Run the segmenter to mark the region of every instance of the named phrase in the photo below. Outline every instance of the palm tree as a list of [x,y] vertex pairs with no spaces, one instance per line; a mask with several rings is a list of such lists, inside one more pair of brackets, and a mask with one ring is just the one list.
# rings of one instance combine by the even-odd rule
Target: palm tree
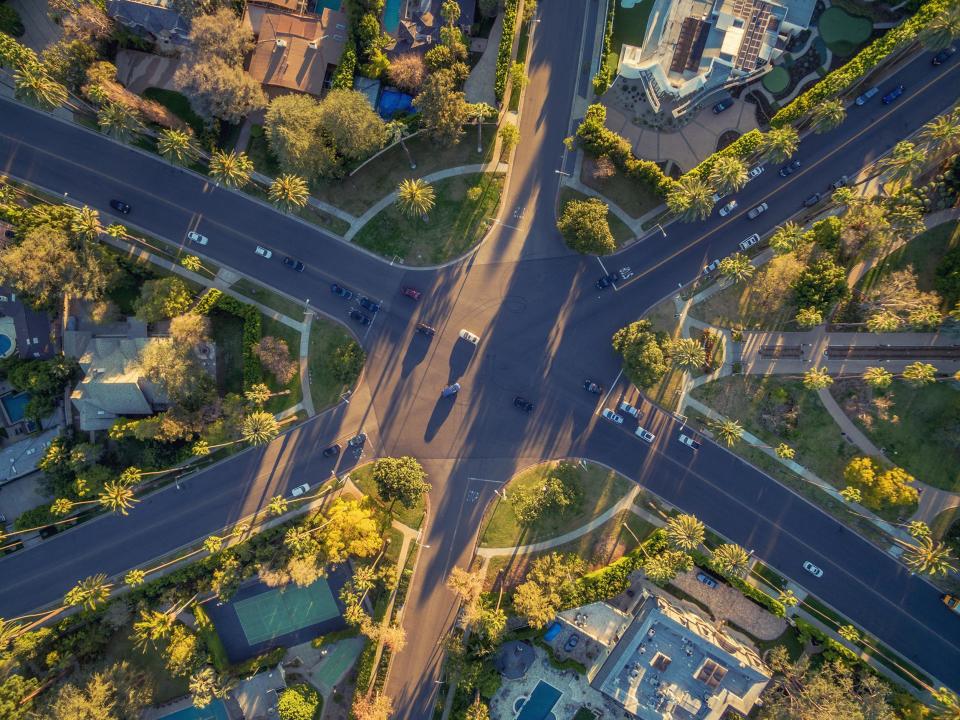
[[107,578],[106,574],[98,574],[86,578],[78,582],[76,586],[67,592],[64,598],[64,605],[70,607],[82,607],[89,610],[93,610],[108,599],[112,586],[106,582]]
[[814,107],[811,113],[812,128],[815,133],[820,134],[825,133],[837,127],[843,123],[846,117],[846,109],[843,103],[839,100],[828,100],[820,103]]
[[706,218],[714,207],[713,192],[707,183],[695,175],[682,176],[668,194],[666,200],[668,208],[684,222],[688,222]]
[[482,153],[482,123],[485,118],[496,115],[496,110],[485,103],[480,102],[468,105],[468,116],[474,120],[477,126],[478,134],[477,152]]
[[861,202],[861,198],[855,192],[853,188],[849,187],[842,187],[835,190],[831,196],[831,202],[840,207],[845,209],[849,209],[859,202]]
[[856,644],[860,642],[862,638],[858,630],[853,625],[844,625],[839,627],[837,631],[839,636],[844,639],[853,644]]
[[923,521],[915,520],[917,521],[912,521],[907,524],[907,530],[910,535],[915,538],[929,538],[932,534],[931,528]]
[[244,441],[252,445],[261,445],[272,441],[279,433],[280,425],[271,413],[258,411],[245,416],[241,425],[241,436]]
[[121,224],[114,223],[107,226],[104,231],[107,235],[115,239],[120,239],[127,236],[127,229]]
[[257,406],[261,406],[268,401],[273,394],[268,386],[263,383],[258,383],[251,386],[244,394],[245,399]]
[[688,551],[696,549],[704,541],[705,527],[694,515],[682,514],[669,519],[666,526],[666,532],[668,540],[676,549]]
[[894,232],[901,240],[908,241],[925,230],[925,225],[923,213],[920,208],[912,204],[899,203],[888,210],[886,218]]
[[949,8],[933,17],[922,30],[920,38],[922,43],[928,50],[937,51],[945,49],[955,38],[960,37],[960,9],[956,4],[952,4]]
[[111,511],[119,513],[123,515],[127,515],[129,510],[138,501],[134,496],[133,488],[121,482],[107,482],[98,500],[104,507]]
[[427,214],[435,205],[435,193],[431,185],[422,179],[404,179],[397,188],[397,201],[402,212],[413,217],[418,216],[426,220]]
[[787,222],[775,230],[769,241],[770,248],[778,255],[786,254],[797,249],[805,239],[805,233],[802,227],[796,223],[792,222]]
[[416,164],[405,142],[407,126],[404,122],[398,120],[394,120],[386,124],[386,130],[388,138],[391,144],[399,143],[405,152],[407,156],[410,165],[410,169],[416,169]]
[[292,174],[284,174],[277,177],[270,186],[268,193],[270,200],[285,212],[304,207],[307,203],[309,196],[309,188],[305,178]]
[[211,535],[204,540],[203,547],[208,553],[213,554],[218,552],[222,549],[224,540],[221,536]]
[[960,118],[957,113],[947,113],[936,117],[924,125],[919,134],[922,142],[927,152],[936,157],[948,156],[960,148]]
[[80,238],[88,242],[97,240],[104,230],[100,221],[99,212],[85,205],[76,212],[71,224],[71,231]]
[[724,544],[719,546],[713,551],[712,558],[712,564],[721,574],[741,578],[745,576],[750,562],[750,556],[745,549],[738,545],[734,544]]
[[189,682],[189,690],[193,698],[194,707],[201,708],[206,707],[215,698],[221,698],[225,697],[230,688],[217,674],[214,668],[206,665],[191,676]]
[[902,323],[901,318],[894,312],[887,310],[879,310],[868,317],[865,323],[868,330],[875,333],[893,332],[899,329]]
[[761,154],[767,160],[774,163],[784,162],[794,155],[799,143],[799,136],[796,130],[790,126],[785,126],[780,128],[773,128],[764,135],[761,147]]
[[786,443],[781,443],[776,447],[775,452],[778,457],[782,459],[793,459],[795,456],[795,450]]
[[157,642],[168,637],[175,622],[175,615],[151,609],[141,611],[140,620],[133,623],[133,638],[134,646],[146,652],[148,647],[155,646]]
[[187,165],[194,161],[199,155],[199,150],[191,134],[185,131],[167,128],[160,131],[158,138],[158,150],[161,156],[171,162],[181,165]]
[[960,698],[954,693],[946,688],[941,687],[939,690],[932,693],[934,698],[938,704],[938,707],[934,709],[932,717],[936,720],[960,720]]
[[253,164],[246,153],[233,151],[227,152],[220,150],[215,150],[211,156],[209,164],[209,175],[226,187],[242,187],[248,184],[254,169]]
[[751,263],[749,257],[739,252],[722,259],[718,267],[720,274],[737,282],[746,280],[753,276],[756,268]]
[[788,608],[796,606],[799,602],[799,601],[793,591],[789,589],[781,590],[777,599],[783,606]]
[[954,570],[950,548],[945,544],[933,541],[930,537],[918,538],[916,544],[905,544],[906,550],[903,556],[904,561],[911,570],[932,576],[939,575],[945,575]]
[[833,383],[833,379],[830,376],[826,368],[814,367],[805,372],[803,376],[803,383],[804,387],[810,390],[817,390],[824,389]]
[[19,636],[22,626],[18,623],[14,621],[7,621],[0,618],[0,653],[5,653],[10,644]]
[[929,363],[923,363],[918,361],[907,365],[904,369],[903,375],[904,379],[915,385],[920,386],[935,382],[937,369]]
[[703,367],[706,362],[706,355],[705,350],[702,344],[694,339],[690,338],[682,338],[673,342],[670,347],[670,353],[674,364],[681,368],[691,369],[691,370]]
[[924,151],[908,141],[900,141],[894,146],[889,155],[881,159],[879,165],[881,169],[880,174],[884,181],[894,185],[908,184],[923,168],[927,159]]
[[15,94],[17,98],[45,110],[52,110],[66,103],[68,97],[68,93],[65,87],[51,78],[40,63],[29,63],[19,67],[14,74],[14,80],[16,89]]
[[139,130],[142,126],[136,111],[120,103],[108,102],[101,107],[96,119],[102,132],[120,141],[128,141],[133,134]]
[[728,447],[732,447],[742,436],[744,431],[742,426],[738,421],[730,419],[725,419],[711,424],[712,429],[716,432],[717,436],[725,442]]
[[203,269],[203,265],[201,260],[198,256],[192,255],[184,255],[180,260],[180,265],[187,270],[197,273]]
[[874,367],[868,367],[863,374],[863,378],[864,382],[872,387],[880,389],[888,387],[893,382],[893,374],[882,367],[876,366]]
[[816,308],[810,307],[806,308],[801,308],[797,313],[795,320],[800,327],[807,328],[817,326],[823,322],[822,312]]
[[271,499],[267,506],[268,513],[275,516],[280,516],[287,512],[288,506],[288,501],[285,497],[278,495]]
[[284,545],[297,555],[301,555],[308,554],[317,547],[316,540],[312,537],[310,529],[300,526],[296,526],[289,529],[284,536]]
[[124,583],[131,588],[135,588],[143,584],[146,578],[146,572],[139,569],[134,569],[125,574]]
[[745,185],[748,178],[746,164],[737,157],[721,155],[716,158],[710,171],[708,180],[710,185],[715,188],[718,194],[725,195],[737,191]]

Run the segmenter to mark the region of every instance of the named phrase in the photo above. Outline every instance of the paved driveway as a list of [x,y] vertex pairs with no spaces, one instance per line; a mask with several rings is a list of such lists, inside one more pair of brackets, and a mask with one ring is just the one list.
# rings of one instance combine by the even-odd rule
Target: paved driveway
[[25,27],[25,34],[17,40],[39,53],[50,44],[59,40],[63,30],[49,18],[47,0],[9,0],[9,5],[19,13]]

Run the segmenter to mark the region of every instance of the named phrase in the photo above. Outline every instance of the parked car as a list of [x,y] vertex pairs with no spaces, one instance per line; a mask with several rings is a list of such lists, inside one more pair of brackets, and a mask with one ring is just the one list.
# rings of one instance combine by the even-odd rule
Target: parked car
[[333,294],[341,297],[346,300],[350,300],[353,296],[353,292],[333,282],[330,287]]
[[416,327],[416,332],[431,337],[435,334],[436,330],[431,326],[425,323],[418,323]]
[[365,326],[370,324],[371,318],[365,314],[357,310],[352,310],[349,314],[350,318],[356,321],[360,324]]
[[635,418],[639,415],[639,410],[626,401],[622,401],[619,406],[619,410],[626,413],[631,416]]
[[461,385],[458,383],[454,383],[451,385],[447,386],[442,389],[441,393],[441,397],[444,398],[450,397],[457,394],[461,388]]
[[255,250],[255,254],[268,259],[272,258],[272,251],[268,249],[258,245]]
[[903,94],[904,90],[904,85],[900,84],[887,93],[881,100],[883,104],[888,105],[894,102]]
[[111,199],[109,203],[110,207],[118,212],[122,214],[129,214],[132,210],[131,206],[127,203],[123,201],[116,199]]
[[858,106],[863,106],[873,97],[879,92],[880,88],[876,86],[869,89],[862,94],[856,98],[855,103]]
[[960,596],[951,594],[950,593],[941,595],[941,601],[951,610],[956,613],[960,614]]
[[716,580],[710,576],[702,572],[698,572],[696,576],[697,580],[706,586],[710,588],[715,588],[719,585]]
[[516,396],[513,402],[514,406],[526,412],[530,412],[533,410],[534,406],[532,402],[526,399],[521,396]]
[[726,98],[713,106],[713,114],[719,114],[730,108],[734,103],[733,98]]
[[299,497],[307,493],[310,489],[310,484],[305,483],[292,489],[291,494],[292,497]]
[[755,233],[738,243],[740,248],[745,251],[756,244],[760,241],[760,236]]
[[616,282],[620,280],[619,275],[615,274],[609,274],[600,278],[595,284],[598,289],[604,289],[611,286]]
[[819,579],[823,574],[823,570],[809,561],[805,561],[803,564],[803,568],[808,572]]
[[352,438],[348,442],[348,446],[352,448],[362,447],[365,443],[367,438],[365,433],[361,432]]
[[571,652],[578,644],[579,640],[579,635],[575,633],[569,637],[564,646],[564,650],[567,652]]
[[287,256],[285,256],[282,260],[283,265],[292,269],[298,272],[303,272],[305,266],[303,262]]
[[708,275],[718,268],[720,263],[720,259],[715,259],[703,268],[703,274],[704,276]]
[[620,278],[619,279],[624,281],[632,277],[634,273],[630,267],[627,266],[620,269],[616,275]]
[[768,210],[768,204],[764,202],[753,208],[747,213],[748,219],[754,219],[764,212]]
[[606,408],[602,411],[601,415],[605,418],[616,424],[623,424],[624,418],[617,414],[611,409]]
[[830,184],[831,189],[836,190],[842,187],[846,187],[849,182],[848,176],[844,175]]
[[792,174],[801,167],[801,161],[797,160],[793,160],[793,161],[786,165],[780,168],[779,173],[780,177],[786,177]]
[[470,343],[474,345],[478,345],[480,338],[475,334],[465,329],[461,329],[459,332],[459,337]]
[[720,209],[719,214],[721,217],[725,217],[734,211],[738,206],[738,202],[734,199],[727,203]]
[[381,309],[381,305],[377,302],[370,299],[362,295],[358,300],[359,305],[371,313],[375,314]]
[[638,427],[635,433],[638,437],[647,442],[651,443],[655,440],[655,435],[646,430],[642,427]]
[[763,173],[766,167],[762,165],[756,165],[748,170],[748,177],[747,182],[757,177]]
[[324,449],[322,453],[323,457],[334,457],[340,454],[341,450],[341,446],[339,444],[335,444]]
[[421,291],[409,286],[403,286],[401,289],[401,293],[405,296],[414,300],[419,300],[423,296]]
[[585,380],[583,385],[584,389],[591,393],[599,395],[603,393],[604,387],[596,383],[591,380]]
[[721,201],[725,196],[726,198],[726,193],[720,194],[722,193],[717,192],[712,195],[711,199],[714,204],[715,204]]
[[931,65],[938,66],[944,63],[957,52],[956,47],[950,46],[936,54],[931,60]]
[[701,448],[701,443],[693,438],[681,433],[678,438],[681,443],[686,445],[695,451]]
[[821,201],[821,193],[814,193],[805,199],[803,203],[804,207],[812,207]]
[[199,245],[203,245],[204,246],[208,244],[208,238],[205,236],[200,234],[195,231],[191,231],[187,233],[187,238],[189,241]]

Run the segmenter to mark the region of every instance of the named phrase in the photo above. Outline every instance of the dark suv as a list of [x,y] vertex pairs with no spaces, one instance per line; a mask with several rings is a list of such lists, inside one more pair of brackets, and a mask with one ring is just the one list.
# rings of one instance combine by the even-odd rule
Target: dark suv
[[513,402],[514,406],[526,412],[532,411],[534,406],[533,403],[520,396],[516,396]]
[[109,204],[111,208],[122,214],[129,214],[132,208],[129,204],[123,201],[116,199],[112,199]]
[[298,272],[303,272],[305,266],[303,262],[290,257],[284,257],[282,260],[282,264]]

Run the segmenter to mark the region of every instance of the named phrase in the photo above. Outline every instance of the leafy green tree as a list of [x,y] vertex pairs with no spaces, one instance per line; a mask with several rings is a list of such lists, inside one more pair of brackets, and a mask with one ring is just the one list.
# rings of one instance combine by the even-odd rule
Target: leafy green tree
[[[10,358],[0,363],[0,377],[5,376],[10,385],[16,390],[28,392],[31,397],[25,409],[26,416],[38,422],[52,413],[57,403],[63,396],[64,388],[80,376],[80,368],[75,359],[60,355],[46,360]],[[62,445],[56,444],[49,447],[54,452]]]
[[613,348],[622,355],[625,370],[632,381],[640,387],[650,387],[657,383],[669,369],[663,348],[667,340],[666,334],[653,332],[650,321],[640,320],[632,323],[616,332],[612,339]]
[[391,61],[388,73],[389,79],[392,84],[403,91],[412,95],[416,95],[426,77],[426,69],[422,55],[415,52],[409,52],[400,55]]
[[205,666],[190,676],[189,689],[193,699],[193,707],[203,708],[209,705],[213,699],[225,697],[229,689],[229,684],[223,682],[212,666]]
[[27,698],[32,698],[36,692],[40,682],[34,678],[28,678],[18,674],[9,674],[0,683],[0,716],[8,720],[27,720],[33,717],[33,700]]
[[708,184],[697,176],[693,175],[684,175],[672,188],[667,195],[666,202],[670,211],[677,216],[681,221],[688,222],[705,219],[712,211],[714,204],[712,197],[713,192]]
[[125,720],[136,717],[153,701],[154,687],[152,678],[125,661],[119,661],[102,670],[83,675],[76,681],[60,685],[47,703],[43,717],[53,720]]
[[571,200],[566,203],[556,226],[571,249],[584,254],[605,255],[617,249],[608,221],[608,205],[598,198],[588,198],[584,200]]
[[431,488],[430,484],[426,482],[426,474],[423,468],[415,458],[407,456],[396,458],[381,458],[374,463],[372,477],[383,500],[390,503],[399,502],[404,507],[410,509],[416,507],[423,497]]
[[947,306],[955,306],[960,300],[960,244],[945,253],[936,268],[935,287]]
[[787,126],[773,128],[763,135],[763,140],[761,146],[761,155],[768,161],[774,163],[784,162],[794,155],[799,143],[799,135],[793,127]]
[[715,549],[712,554],[712,564],[721,574],[732,577],[743,578],[747,573],[749,566],[750,556],[745,549],[738,545],[734,544],[722,544]]
[[397,188],[397,203],[403,213],[413,217],[419,217],[425,219],[435,204],[435,193],[433,187],[422,178],[404,179]]
[[823,102],[815,106],[811,112],[811,118],[813,131],[818,134],[826,133],[842,124],[846,118],[846,106],[839,100],[834,99]]
[[270,186],[268,193],[270,200],[285,212],[290,212],[296,209],[304,207],[307,203],[309,198],[309,190],[306,180],[299,176],[291,174],[284,174],[277,177]]
[[72,40],[62,39],[46,47],[43,53],[43,64],[52,79],[62,84],[75,94],[81,92],[81,87],[86,80],[87,69],[98,59],[97,49],[92,45],[80,40]]
[[391,698],[378,692],[370,696],[359,693],[355,694],[351,710],[352,716],[357,720],[389,720],[393,713],[393,708]]
[[803,384],[805,388],[815,391],[829,387],[834,381],[826,368],[813,367],[806,371],[803,376]]
[[454,74],[449,70],[439,70],[431,74],[424,83],[422,91],[414,100],[414,104],[421,113],[423,126],[431,137],[440,145],[447,146],[458,143],[464,134],[463,127],[467,118],[468,108],[464,93],[457,90],[457,85]]
[[725,155],[718,155],[714,160],[708,178],[709,185],[715,189],[718,194],[725,195],[735,192],[743,187],[747,182],[748,178],[746,165],[743,160],[736,157]]
[[858,457],[851,460],[844,470],[844,478],[848,485],[859,492],[858,502],[871,509],[876,510],[892,507],[910,507],[918,501],[917,489],[911,485],[915,479],[898,466],[883,470],[873,459],[866,457]]
[[750,261],[749,257],[742,253],[738,252],[723,258],[720,262],[718,269],[720,274],[737,282],[745,281],[753,276],[756,269]]
[[333,89],[329,91],[320,104],[319,119],[319,129],[329,140],[339,156],[352,160],[364,158],[382,147],[387,136],[385,123],[371,106],[365,94],[354,90]]
[[498,134],[500,138],[502,155],[508,155],[518,143],[520,138],[520,132],[516,125],[512,123],[505,123],[498,129]]
[[210,156],[209,175],[226,187],[242,187],[248,184],[254,170],[253,163],[244,152],[216,150]]
[[190,29],[190,53],[195,56],[216,57],[232,65],[241,65],[244,57],[254,46],[254,39],[252,31],[231,8],[221,7],[213,12],[196,16],[192,19]]
[[187,131],[165,128],[160,131],[158,138],[158,150],[161,156],[167,160],[176,164],[185,166],[190,164],[199,156],[199,150],[192,136]]
[[265,116],[264,131],[271,152],[277,159],[283,171],[310,179],[334,175],[341,166],[333,143],[322,131],[323,113],[320,103],[307,94],[289,94],[276,97],[270,103]]
[[693,370],[703,367],[706,363],[706,353],[702,344],[693,338],[680,338],[670,343],[670,356],[674,365],[682,369]]
[[669,518],[666,527],[667,540],[677,549],[686,551],[693,550],[700,546],[704,542],[705,526],[694,515],[682,514]]
[[148,322],[155,322],[184,313],[191,307],[193,300],[192,294],[182,280],[175,276],[168,276],[144,282],[139,297],[134,304],[135,311],[137,316]]
[[515,589],[513,600],[514,608],[520,615],[524,616],[532,627],[541,628],[554,618],[558,609],[571,594],[576,580],[585,570],[585,563],[575,555],[554,552],[539,558],[533,562],[524,582]]
[[828,257],[821,257],[810,264],[801,272],[793,286],[794,297],[797,306],[813,308],[825,314],[837,302],[846,298],[849,294],[845,269]]
[[279,694],[277,702],[277,713],[280,720],[312,720],[321,702],[318,692],[306,684],[297,684],[289,687]]
[[354,500],[345,500],[338,498],[329,507],[326,518],[316,530],[321,547],[321,556],[324,562],[337,564],[345,562],[348,557],[352,556],[361,558],[373,556],[381,547],[383,541],[381,528],[371,509]]

